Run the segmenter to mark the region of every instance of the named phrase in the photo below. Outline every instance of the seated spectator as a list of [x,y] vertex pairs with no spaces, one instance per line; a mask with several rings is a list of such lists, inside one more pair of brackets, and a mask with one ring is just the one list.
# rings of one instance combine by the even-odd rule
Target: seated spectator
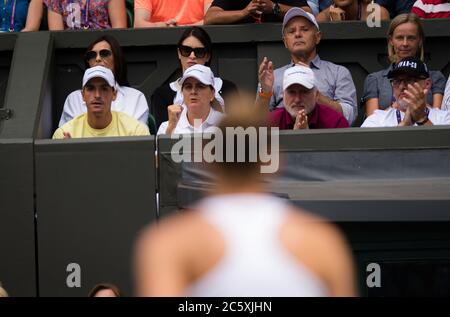
[[282,20],[287,11],[293,7],[301,7],[308,12],[312,12],[308,5],[306,0],[281,0],[273,3],[271,0],[244,0],[240,1],[218,0],[214,0],[212,3],[205,16],[205,24],[223,24],[246,23],[277,22]]
[[215,110],[211,105],[214,99],[215,94],[214,83],[214,76],[210,68],[203,65],[197,64],[190,67],[184,72],[183,76],[179,82],[183,96],[183,104],[175,104],[168,107],[168,121],[163,122],[159,128],[157,134],[177,134],[209,132],[213,132],[215,128],[223,116],[221,112]]
[[42,0],[4,0],[4,2],[0,4],[0,32],[17,32],[38,31],[40,27],[43,11],[43,5]]
[[[387,69],[369,74],[365,80],[362,101],[365,105],[367,116],[371,115],[376,109],[387,109],[393,104],[392,88],[391,84],[386,76],[390,70],[392,70],[393,64],[397,63],[402,59],[408,57],[415,57],[420,58],[423,62],[424,56],[424,45],[425,37],[420,19],[415,14],[401,14],[392,20],[389,27],[387,40],[388,46],[388,54],[389,58],[392,63]],[[431,71],[430,74],[432,82],[432,86],[427,95],[427,103],[436,108],[440,108],[444,91],[445,79],[442,73],[438,71]]]
[[410,13],[415,0],[376,0],[375,2],[381,5],[386,8],[388,10],[390,14],[390,18],[392,19],[401,14],[408,13]]
[[92,290],[89,293],[88,297],[122,297],[122,295],[118,287],[112,284],[106,283],[102,283],[94,286]]
[[363,122],[362,127],[387,127],[400,126],[423,125],[429,126],[434,125],[446,125],[450,124],[450,112],[434,108],[427,104],[426,98],[426,94],[431,87],[431,81],[427,67],[421,60],[413,57],[408,57],[400,61],[386,76],[391,80],[393,93],[395,101],[391,107],[385,110],[377,110]]
[[[184,31],[178,42],[178,57],[180,64],[180,70],[177,71],[177,76],[181,77],[188,67],[197,64],[209,66],[212,55],[212,42],[207,32],[199,27],[195,26],[189,28]],[[180,78],[175,81],[170,83],[165,83],[156,89],[152,97],[151,103],[152,113],[154,115],[157,127],[163,122],[168,120],[167,106],[175,104],[182,104],[183,98],[179,83]],[[238,92],[237,88],[235,84],[228,80],[215,77],[214,79],[215,99],[214,104],[218,110],[226,104],[226,100]]]
[[111,111],[111,106],[112,102],[116,97],[115,81],[114,76],[111,70],[102,66],[95,66],[86,70],[82,82],[82,95],[87,107],[87,114],[82,114],[68,122],[56,130],[52,139],[74,138],[97,137],[133,136],[150,135],[147,126],[124,113]]
[[172,0],[168,1],[154,0],[135,0],[134,5],[134,28],[159,27],[169,27],[193,25],[203,25],[203,18],[210,5],[212,0]]
[[[285,70],[283,81],[284,107],[275,109],[268,114],[270,126],[278,127],[282,130],[289,129],[306,129],[341,128],[350,127],[347,121],[340,113],[329,107],[317,103],[318,97],[318,92],[314,73],[309,67],[302,65],[296,65]],[[273,70],[271,61],[270,63],[265,57],[259,69],[259,78],[261,85],[263,91],[272,91],[273,79]],[[258,105],[263,109],[268,110],[269,96],[261,93],[258,99]]]
[[[353,20],[362,21],[366,21],[370,12],[367,10],[368,6],[371,2],[371,0],[334,0],[334,4],[319,13],[316,18],[318,22],[339,21],[348,21]],[[381,20],[389,20],[389,12],[383,6],[379,6],[381,16]]]
[[340,113],[346,118],[349,124],[352,124],[357,115],[356,89],[350,73],[347,68],[327,61],[321,60],[317,52],[317,48],[322,36],[317,23],[313,15],[299,8],[291,8],[283,20],[282,30],[284,45],[289,50],[291,57],[291,62],[283,67],[279,68],[274,71],[274,77],[273,94],[269,104],[271,109],[284,106],[282,82],[284,71],[300,62],[309,66],[315,74],[316,82],[316,87],[318,90],[318,103],[331,108]]
[[[125,113],[134,118],[147,125],[149,112],[149,108],[144,94],[136,89],[129,87],[129,83],[127,77],[127,65],[121,47],[115,38],[109,35],[103,35],[91,43],[88,47],[85,56],[85,64],[86,68],[100,65],[111,69],[117,82],[116,84],[117,96],[112,105],[112,110]],[[70,93],[66,99],[61,117],[59,123],[59,127],[81,114],[86,112],[87,109],[82,97],[81,90],[77,90]]]
[[450,2],[447,0],[417,0],[412,7],[411,12],[415,14],[421,18],[427,19],[438,18],[450,18]]
[[449,78],[445,87],[445,91],[442,104],[441,107],[442,110],[450,110],[450,75]]
[[84,1],[80,0],[43,0],[48,9],[48,26],[49,30],[61,30],[70,29],[74,30],[93,29],[126,28],[127,24],[126,9],[124,0],[88,0]]

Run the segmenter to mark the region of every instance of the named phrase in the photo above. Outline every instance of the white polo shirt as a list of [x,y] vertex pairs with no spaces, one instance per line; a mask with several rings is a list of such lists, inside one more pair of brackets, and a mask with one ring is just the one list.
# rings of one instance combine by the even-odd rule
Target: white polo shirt
[[[389,108],[385,110],[377,110],[365,120],[361,126],[362,128],[369,127],[393,127],[398,126],[399,123],[397,117],[397,109],[393,108]],[[450,125],[450,111],[444,111],[435,108],[427,107],[429,110],[428,119],[435,125]],[[405,113],[400,111],[401,120],[403,120]]]
[[[143,123],[147,126],[148,122],[149,109],[147,101],[144,94],[139,90],[129,87],[117,85],[117,95],[116,100],[112,101],[111,110],[112,111],[122,112],[130,116]],[[81,90],[77,90],[70,93],[66,99],[61,117],[58,126],[60,127],[69,121],[82,114],[87,112],[87,108],[82,98]]]
[[[187,107],[183,105],[183,109],[176,127],[173,132],[173,134],[178,134],[201,133],[213,133],[216,127],[217,127],[224,115],[224,114],[211,108],[207,118],[199,127],[195,128],[189,123],[187,115]],[[157,135],[165,134],[168,126],[168,121],[164,121],[160,126],[158,130]]]

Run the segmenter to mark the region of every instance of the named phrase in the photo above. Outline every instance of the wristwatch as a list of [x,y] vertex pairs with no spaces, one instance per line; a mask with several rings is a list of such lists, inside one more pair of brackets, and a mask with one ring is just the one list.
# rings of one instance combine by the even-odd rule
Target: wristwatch
[[280,7],[278,3],[274,2],[273,6],[272,7],[273,14],[279,16],[281,15],[281,11]]

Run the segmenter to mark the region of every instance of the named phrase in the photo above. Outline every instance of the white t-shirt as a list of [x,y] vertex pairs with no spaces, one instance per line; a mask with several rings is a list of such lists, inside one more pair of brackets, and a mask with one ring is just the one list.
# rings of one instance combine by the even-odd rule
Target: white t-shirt
[[[148,124],[148,120],[149,108],[144,94],[138,90],[130,87],[122,86],[117,85],[117,97],[112,103],[111,110],[113,111],[122,112],[130,116],[143,123],[147,126]],[[69,94],[66,99],[61,117],[58,126],[60,127],[67,122],[82,114],[87,112],[86,106],[82,98],[81,90],[76,90]]]
[[[361,127],[393,127],[398,126],[397,109],[393,108],[389,108],[385,110],[377,110],[364,121]],[[450,112],[440,110],[435,108],[427,107],[429,110],[428,116],[430,121],[435,125],[450,125]],[[400,111],[401,120],[403,120],[405,113]]]
[[[224,115],[224,114],[211,108],[207,118],[199,127],[195,128],[189,123],[187,116],[187,107],[183,105],[183,109],[176,127],[173,132],[173,134],[178,134],[201,133],[214,133],[215,129]],[[157,135],[165,134],[168,126],[168,121],[164,121],[160,126],[158,130]]]
[[450,76],[446,84],[445,91],[441,107],[441,110],[450,110]]

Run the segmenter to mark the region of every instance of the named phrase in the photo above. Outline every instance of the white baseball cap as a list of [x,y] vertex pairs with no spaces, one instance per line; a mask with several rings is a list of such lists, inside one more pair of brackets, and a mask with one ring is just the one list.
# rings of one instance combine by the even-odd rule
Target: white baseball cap
[[182,86],[184,82],[187,78],[193,77],[197,79],[201,82],[206,85],[209,85],[214,87],[214,75],[210,68],[206,66],[200,64],[196,64],[186,69],[182,77],[179,82],[180,86]]
[[303,66],[298,65],[289,68],[284,72],[283,83],[283,90],[287,89],[290,86],[294,84],[299,84],[303,86],[308,89],[312,89],[316,85],[315,80],[315,76],[313,72],[310,68]]
[[292,8],[288,10],[284,17],[282,27],[282,35],[284,35],[284,30],[288,22],[293,18],[298,16],[306,18],[309,21],[316,27],[318,31],[320,30],[317,22],[313,14],[309,13],[298,7],[292,7]]
[[115,88],[115,81],[114,76],[111,70],[103,66],[93,66],[95,67],[87,68],[85,72],[83,77],[82,86],[83,88],[87,83],[88,81],[94,78],[103,78],[111,87]]

